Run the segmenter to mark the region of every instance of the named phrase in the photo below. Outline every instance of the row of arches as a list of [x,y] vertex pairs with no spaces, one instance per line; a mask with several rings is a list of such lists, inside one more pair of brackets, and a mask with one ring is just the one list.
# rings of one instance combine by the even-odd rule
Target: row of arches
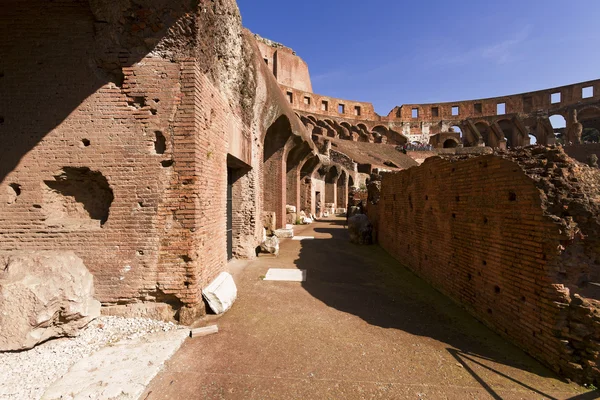
[[303,116],[298,116],[310,132],[314,134],[360,142],[379,143],[399,145],[405,144],[409,141],[406,136],[383,125],[378,125],[370,129],[365,123],[360,123],[353,125],[346,121],[339,122],[335,120],[326,118],[322,120],[318,119],[311,115]]
[[303,210],[308,214],[315,214],[319,204],[322,208],[327,204],[334,209],[346,207],[346,203],[348,198],[349,172],[340,165],[323,161],[323,156],[318,153],[309,142],[302,137],[294,134],[290,121],[287,116],[282,115],[267,129],[263,142],[263,162],[262,166],[263,194],[263,211],[275,213],[277,228],[284,228],[286,224],[286,205],[294,205],[298,211]]

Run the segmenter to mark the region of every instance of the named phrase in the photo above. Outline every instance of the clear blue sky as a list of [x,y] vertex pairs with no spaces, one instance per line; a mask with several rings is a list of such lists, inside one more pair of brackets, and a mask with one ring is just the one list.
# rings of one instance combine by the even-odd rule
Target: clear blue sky
[[394,106],[403,104],[453,101],[489,97],[530,91],[600,78],[600,0],[502,0],[407,1],[397,0],[311,0],[297,1],[275,0],[238,0],[244,26],[254,32],[292,48],[309,64],[314,92],[344,99],[372,102],[379,114],[387,115]]

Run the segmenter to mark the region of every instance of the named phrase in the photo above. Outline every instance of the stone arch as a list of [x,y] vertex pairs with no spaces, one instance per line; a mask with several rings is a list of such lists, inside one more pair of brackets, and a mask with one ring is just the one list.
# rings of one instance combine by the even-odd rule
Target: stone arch
[[507,147],[512,148],[519,146],[518,133],[516,127],[513,121],[509,119],[501,119],[496,121],[497,124],[500,128],[506,141]]
[[301,191],[300,185],[301,169],[305,162],[312,154],[312,150],[309,144],[297,136],[294,140],[294,145],[288,153],[286,161],[286,205],[293,205],[299,210],[301,206],[301,201],[300,197]]
[[461,125],[454,124],[449,128],[455,132],[459,133],[459,136],[462,142],[463,136],[463,132],[461,127],[459,126]]
[[276,217],[276,224],[279,229],[285,227],[285,220],[286,212],[285,208],[286,202],[286,168],[287,154],[293,142],[293,135],[290,121],[286,115],[281,115],[267,130],[264,138],[263,149],[263,163],[262,167],[263,183],[263,211],[268,212],[274,212]]
[[563,113],[551,113],[548,118],[552,127],[552,130],[557,142],[558,143],[562,143],[566,138],[567,123],[567,119]]
[[315,125],[317,124],[317,120],[314,116],[310,115],[308,115],[307,118],[312,121]]
[[600,106],[586,106],[578,110],[578,120],[582,125],[584,129],[596,129],[600,132]]
[[495,140],[495,136],[491,130],[490,125],[485,121],[479,121],[475,123],[476,130],[477,128],[486,146],[495,147],[498,145],[497,140]]
[[327,170],[325,177],[325,207],[335,209],[337,202],[337,181],[340,175],[341,171],[339,167],[335,165],[331,165]]
[[459,145],[459,141],[457,139],[450,137],[451,138],[447,138],[443,143],[443,148],[455,148]]
[[311,157],[307,157],[302,163],[300,170],[300,209],[310,214],[315,214],[316,212],[315,205],[316,207],[315,194],[315,186],[313,180],[313,173],[318,170],[321,165],[321,161],[318,155],[314,155]]

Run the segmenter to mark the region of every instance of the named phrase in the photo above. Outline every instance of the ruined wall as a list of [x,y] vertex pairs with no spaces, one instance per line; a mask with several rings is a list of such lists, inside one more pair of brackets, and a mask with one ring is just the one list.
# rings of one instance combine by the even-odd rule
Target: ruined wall
[[514,153],[467,158],[429,158],[423,165],[396,173],[383,174],[380,202],[375,206],[369,204],[369,215],[376,220],[377,238],[382,247],[408,267],[466,308],[478,318],[563,375],[585,382],[599,381],[600,293],[597,284],[600,280],[598,241],[600,204],[596,189],[600,179],[598,171],[574,162],[559,149],[546,149],[538,147]]
[[272,72],[280,84],[306,92],[312,92],[312,86],[308,66],[301,58],[297,56],[293,50],[280,44],[256,35],[255,34],[256,41],[263,60]]
[[[251,34],[243,30],[235,0],[225,0],[215,4],[160,0],[125,1],[116,6],[109,1],[63,1],[57,2],[5,0],[0,18],[0,139],[0,252],[18,249],[62,249],[75,251],[95,276],[96,294],[108,313],[144,315],[189,322],[205,311],[200,290],[227,266],[226,209],[228,171],[234,175],[233,255],[250,258],[263,233],[258,223],[263,207],[262,164],[265,131],[281,115],[296,119],[257,50]],[[292,121],[294,134],[302,127],[300,121]]]

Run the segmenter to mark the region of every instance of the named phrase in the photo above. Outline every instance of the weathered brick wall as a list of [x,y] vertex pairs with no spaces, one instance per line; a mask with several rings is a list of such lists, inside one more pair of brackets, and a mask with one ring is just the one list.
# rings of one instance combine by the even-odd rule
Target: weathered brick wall
[[[215,7],[182,1],[153,0],[118,6],[102,1],[19,2],[6,0],[0,18],[0,108],[3,121],[0,126],[0,252],[21,249],[74,249],[95,277],[96,295],[109,313],[147,315],[159,318],[177,317],[186,323],[205,312],[200,290],[227,266],[226,203],[228,166],[234,171],[233,255],[250,258],[263,233],[260,221],[264,197],[286,192],[282,179],[277,187],[262,189],[264,136],[270,122],[282,114],[293,116],[270,72],[266,70],[249,33],[243,31],[234,0],[226,0]],[[302,124],[294,120],[295,129]]]
[[382,247],[408,267],[466,308],[478,318],[557,371],[581,381],[599,380],[598,357],[600,337],[600,295],[589,282],[599,282],[597,239],[599,206],[596,187],[600,182],[600,174],[569,159],[558,149],[546,151],[538,149],[517,154],[446,160],[439,158],[429,158],[419,167],[383,175],[380,202],[375,206],[369,205],[369,216],[376,219],[377,238]]

